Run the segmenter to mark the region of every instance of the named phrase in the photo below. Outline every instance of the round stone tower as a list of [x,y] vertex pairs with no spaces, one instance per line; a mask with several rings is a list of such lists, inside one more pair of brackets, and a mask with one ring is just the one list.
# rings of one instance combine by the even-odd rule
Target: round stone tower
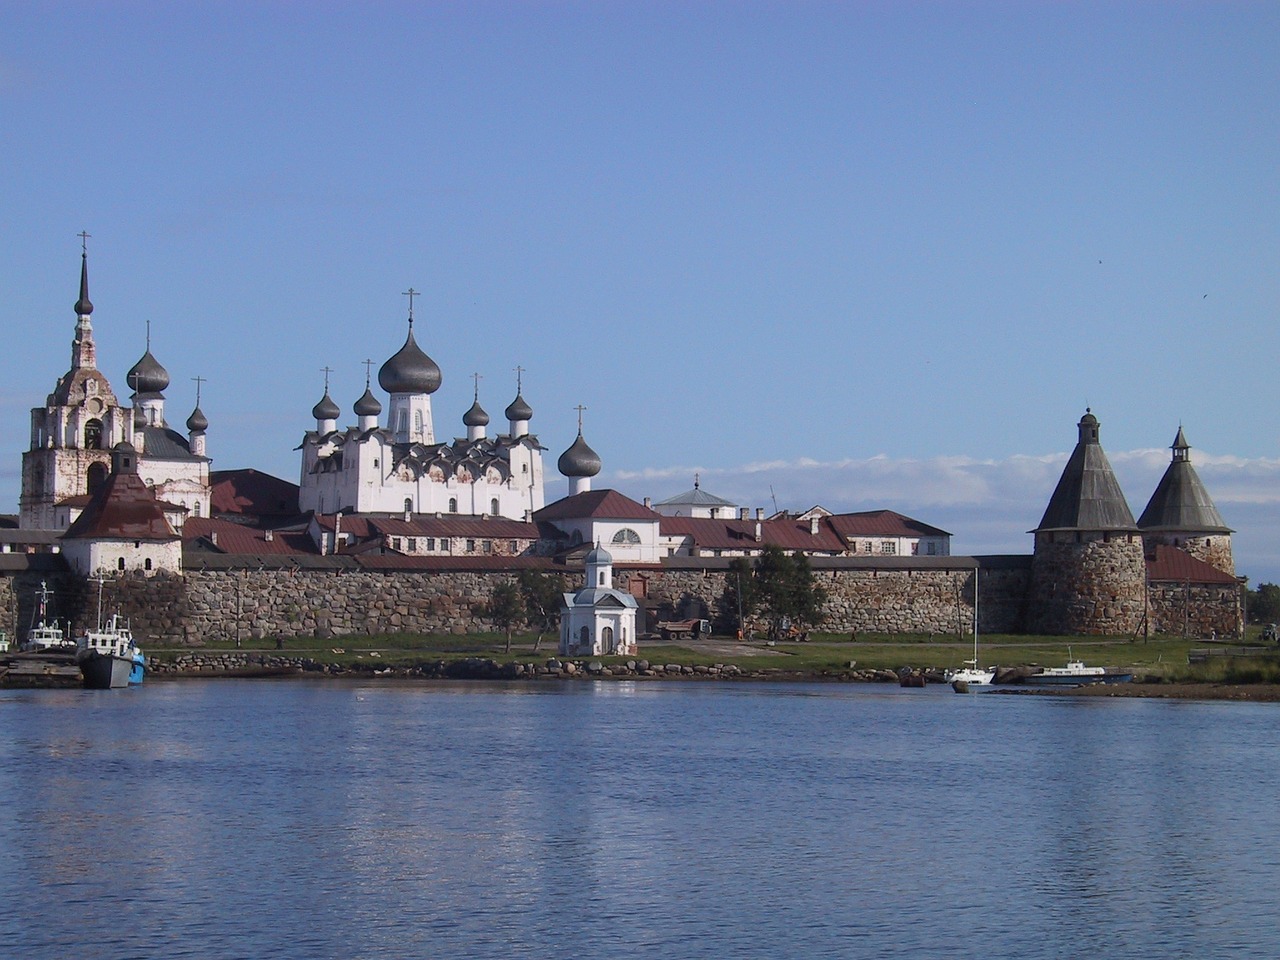
[[1148,549],[1158,544],[1175,547],[1231,576],[1235,576],[1231,539],[1232,530],[1226,525],[1191,463],[1189,446],[1180,425],[1172,447],[1172,460],[1138,522]]
[[1146,570],[1142,537],[1100,443],[1098,421],[1088,409],[1078,424],[1079,438],[1038,527],[1032,531],[1035,537],[1027,628],[1036,633],[1060,634],[1129,635],[1139,630],[1145,610]]

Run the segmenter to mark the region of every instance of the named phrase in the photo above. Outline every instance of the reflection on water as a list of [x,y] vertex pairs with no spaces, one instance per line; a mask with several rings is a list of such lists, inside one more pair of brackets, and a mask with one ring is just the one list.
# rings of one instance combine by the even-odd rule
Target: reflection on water
[[152,684],[122,692],[38,691],[0,694],[1,873],[12,909],[0,912],[0,943],[21,944],[23,957],[662,957],[1180,957],[1275,955],[1280,937],[1272,902],[1277,880],[1277,707],[1266,705],[954,695],[944,688],[636,682],[502,685],[214,681]]

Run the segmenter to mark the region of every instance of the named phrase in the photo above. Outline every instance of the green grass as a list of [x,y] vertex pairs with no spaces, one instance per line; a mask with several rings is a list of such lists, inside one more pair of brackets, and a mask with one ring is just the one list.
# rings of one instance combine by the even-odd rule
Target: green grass
[[[609,657],[596,658],[608,663],[631,659],[687,665],[733,663],[745,671],[770,670],[817,675],[846,673],[856,663],[856,669],[955,668],[972,656],[972,641],[954,637],[859,634],[854,641],[847,634],[812,634],[808,642],[784,642],[771,647],[763,642],[743,644],[731,654],[715,648],[714,644],[734,642],[724,638],[713,638],[709,645],[700,642],[644,644],[635,658]],[[1262,654],[1246,658],[1214,657],[1204,664],[1188,664],[1188,651],[1212,646],[1208,641],[1167,638],[1131,641],[1121,638],[1062,637],[1010,635],[981,636],[978,656],[983,665],[1012,666],[1030,665],[1059,666],[1074,657],[1089,664],[1127,669],[1137,675],[1172,682],[1280,683],[1280,654]],[[288,638],[278,650],[274,639],[243,641],[241,651],[302,656],[330,663],[376,662],[388,666],[403,666],[426,660],[489,657],[501,662],[543,660],[556,656],[557,634],[546,634],[535,653],[533,634],[514,634],[510,654],[503,634],[460,635],[356,635],[327,639],[308,637]],[[220,642],[197,648],[155,649],[147,653],[166,659],[181,653],[234,651],[234,642]]]

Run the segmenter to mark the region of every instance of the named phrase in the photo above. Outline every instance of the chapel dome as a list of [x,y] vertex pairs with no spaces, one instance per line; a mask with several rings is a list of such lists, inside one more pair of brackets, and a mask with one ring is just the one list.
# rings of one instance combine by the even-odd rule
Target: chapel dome
[[129,371],[126,377],[126,381],[136,394],[154,394],[161,393],[170,383],[170,378],[164,367],[159,363],[148,349],[143,356]]
[[573,444],[558,458],[558,470],[564,477],[592,477],[600,472],[603,463],[597,453],[591,449],[579,433]]
[[313,407],[312,414],[315,419],[320,420],[334,420],[338,418],[341,412],[339,407],[326,390],[325,394],[319,402]]
[[365,392],[354,404],[353,410],[356,415],[361,417],[366,416],[376,416],[380,414],[382,410],[382,405],[372,393],[367,385]]
[[207,430],[209,423],[198,404],[186,421],[186,425],[189,431],[194,432],[202,432]]
[[399,351],[384,363],[380,369],[378,380],[380,386],[390,394],[431,394],[441,386],[442,378],[440,367],[417,346],[411,328],[406,341]]
[[490,420],[489,416],[480,405],[477,399],[469,409],[463,416],[463,425],[469,427],[474,427],[485,426],[489,424]]
[[533,413],[532,409],[523,398],[519,392],[517,396],[505,410],[505,414],[508,420],[513,422],[526,421],[531,420]]

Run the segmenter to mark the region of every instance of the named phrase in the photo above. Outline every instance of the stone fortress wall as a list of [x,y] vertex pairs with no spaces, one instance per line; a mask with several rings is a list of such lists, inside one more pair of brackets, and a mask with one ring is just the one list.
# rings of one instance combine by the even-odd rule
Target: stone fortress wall
[[[187,571],[184,575],[126,576],[106,582],[104,607],[127,618],[142,645],[176,646],[237,639],[252,647],[277,637],[370,635],[387,633],[466,634],[498,629],[483,613],[495,584],[514,578],[517,571],[372,570],[334,563],[319,569],[250,566]],[[979,570],[978,625],[980,633],[1025,633],[1031,625],[1031,556],[970,558],[954,557],[883,564],[839,558],[813,560],[814,574],[830,594],[820,631],[841,634],[972,635],[975,570]],[[1123,616],[1107,616],[1112,601],[1101,595],[1093,600],[1094,622],[1077,624],[1088,634],[1131,636],[1136,631],[1198,637],[1235,635],[1242,616],[1239,587],[1167,583],[1148,585],[1146,624],[1134,619],[1128,601]],[[614,568],[615,586],[642,597],[641,604],[658,616],[716,616],[728,574],[727,560],[686,558],[679,566]],[[0,626],[13,638],[25,635],[41,580],[55,593],[54,615],[79,630],[94,623],[97,609],[97,586],[69,573],[21,572],[0,577]],[[571,587],[580,583],[581,571],[549,566]]]

